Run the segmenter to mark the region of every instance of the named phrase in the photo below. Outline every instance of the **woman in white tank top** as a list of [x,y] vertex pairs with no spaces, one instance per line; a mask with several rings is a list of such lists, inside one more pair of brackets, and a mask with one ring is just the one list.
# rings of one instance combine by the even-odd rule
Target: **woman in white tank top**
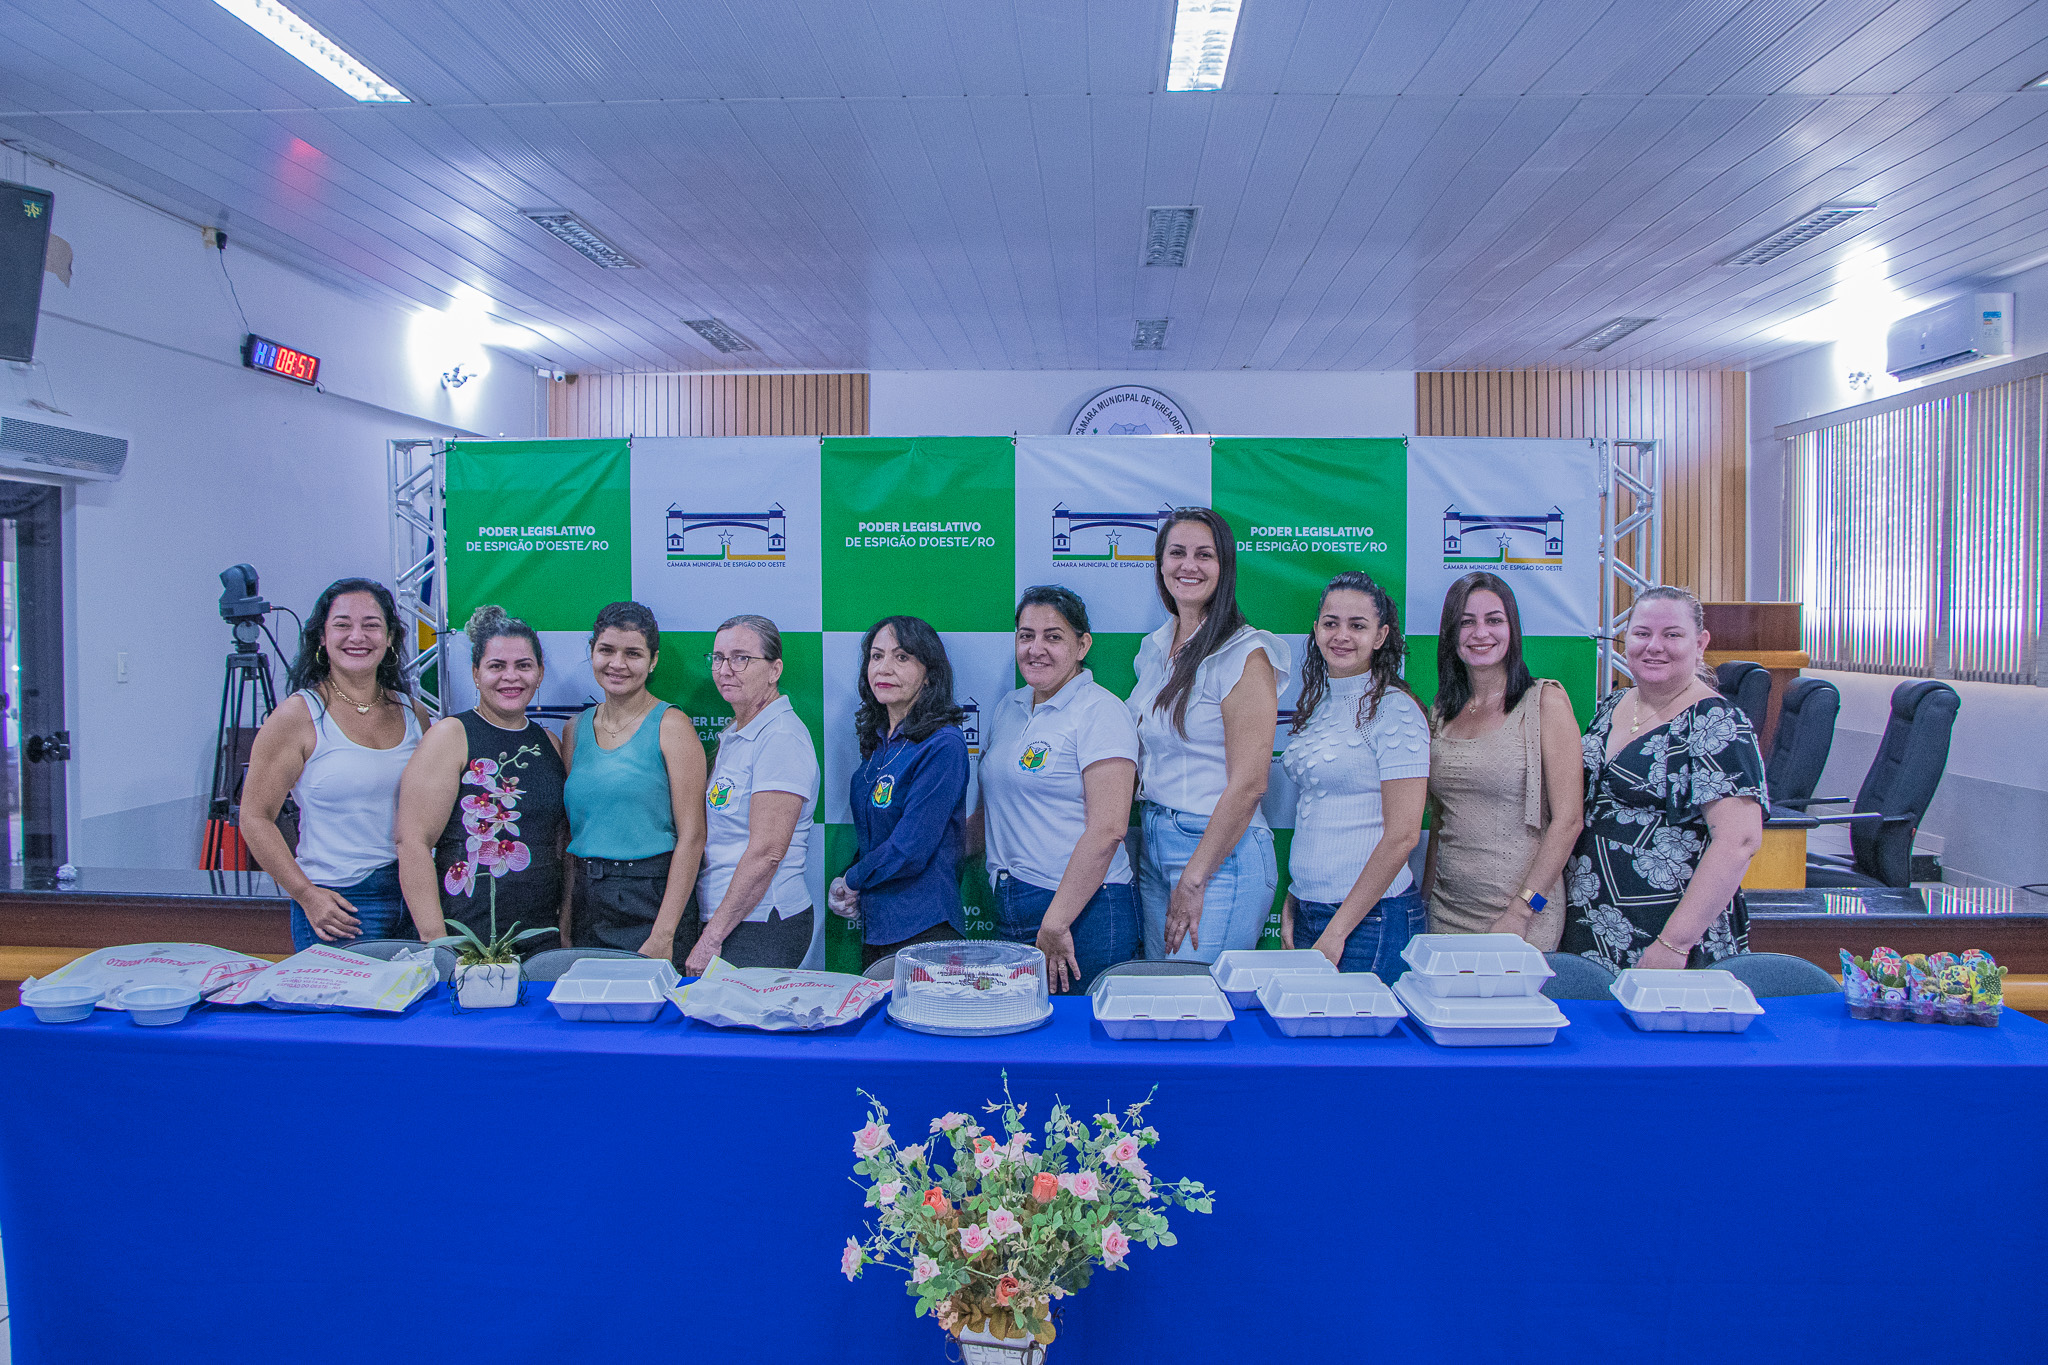
[[[399,889],[394,825],[399,779],[421,736],[424,716],[406,692],[400,664],[395,602],[381,583],[348,577],[324,590],[308,618],[289,677],[292,693],[266,720],[255,741],[242,797],[241,830],[253,857],[293,899],[292,930],[295,948],[413,935]],[[287,794],[294,795],[300,812],[296,855],[275,823]]]

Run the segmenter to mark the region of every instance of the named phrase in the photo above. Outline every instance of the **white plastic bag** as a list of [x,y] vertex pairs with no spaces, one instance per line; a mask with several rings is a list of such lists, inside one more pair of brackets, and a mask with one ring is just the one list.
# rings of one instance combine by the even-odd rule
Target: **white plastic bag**
[[434,985],[437,976],[430,949],[387,961],[367,957],[316,944],[243,981],[214,999],[216,1003],[235,1005],[262,1004],[280,1010],[402,1012]]
[[667,992],[685,1017],[721,1027],[746,1027],[775,1031],[827,1029],[858,1020],[891,992],[892,983],[850,975],[800,969],[738,968],[715,958],[700,980]]
[[273,966],[266,960],[208,945],[187,943],[145,943],[106,948],[82,956],[40,979],[43,984],[81,985],[101,988],[104,992],[98,1008],[114,1010],[122,1008],[112,1001],[121,987],[132,985],[173,985],[198,990],[203,997],[245,981]]

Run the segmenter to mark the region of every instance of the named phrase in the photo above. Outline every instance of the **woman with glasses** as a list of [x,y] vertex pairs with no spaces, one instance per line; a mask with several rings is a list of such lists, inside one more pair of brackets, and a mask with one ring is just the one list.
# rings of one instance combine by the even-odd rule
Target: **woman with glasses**
[[742,614],[722,623],[706,658],[719,694],[734,710],[732,723],[722,731],[705,799],[707,839],[696,891],[702,928],[683,970],[698,976],[718,957],[738,967],[799,967],[811,945],[815,918],[805,877],[810,832],[820,783],[820,768],[810,731],[778,689],[784,666],[780,629],[764,616]]

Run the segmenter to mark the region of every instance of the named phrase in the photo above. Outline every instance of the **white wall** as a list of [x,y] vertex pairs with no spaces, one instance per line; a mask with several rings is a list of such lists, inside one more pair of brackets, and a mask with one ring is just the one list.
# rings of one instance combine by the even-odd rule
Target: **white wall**
[[[2048,881],[2048,763],[2048,688],[1956,682],[1961,701],[1947,772],[1922,828],[1921,848],[1941,854],[1951,880],[2009,885]],[[1772,600],[1780,595],[1783,534],[1784,446],[1772,428],[1910,389],[1882,374],[1882,336],[1872,364],[1871,341],[1823,344],[1749,374],[1749,530],[1751,599]],[[1844,703],[1820,795],[1855,795],[1883,734],[1891,692],[1906,679],[1883,675],[1816,672],[1841,688]],[[2048,266],[1982,285],[1983,290],[2014,293],[2015,357],[2048,353]],[[1846,374],[1864,368],[1878,377],[1868,391],[1851,390]],[[1921,383],[1937,382],[1967,371],[1957,369]]]
[[1179,403],[1198,433],[1319,437],[1398,436],[1414,432],[1415,380],[1413,372],[1147,371],[876,371],[869,376],[870,433],[877,435],[1064,435],[1086,400],[1114,384],[1139,384],[1157,389]]
[[[241,368],[242,325],[215,254],[195,228],[38,162],[22,178],[56,192],[52,227],[76,252],[71,285],[46,275],[35,367],[0,366],[0,405],[36,398],[132,442],[123,480],[81,486],[65,495],[67,725],[72,733],[70,858],[79,865],[195,867],[229,636],[216,611],[219,570],[244,560],[258,567],[266,597],[305,613],[321,586],[346,573],[391,578],[384,442],[394,436],[534,433],[535,385],[532,367],[497,352],[483,377],[457,391],[445,391],[410,313],[336,290],[230,244],[228,261],[251,329],[323,356],[323,393]],[[116,655],[126,653],[129,680],[116,682]],[[289,650],[288,619],[272,621]]]

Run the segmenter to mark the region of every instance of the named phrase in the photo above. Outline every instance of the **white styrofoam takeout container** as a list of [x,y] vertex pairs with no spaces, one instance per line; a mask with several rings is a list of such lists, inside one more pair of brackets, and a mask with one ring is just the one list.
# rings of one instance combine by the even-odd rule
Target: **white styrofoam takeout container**
[[1235,1017],[1231,1005],[1214,980],[1206,975],[1167,976],[1106,974],[1098,978],[1090,992],[1094,1017],[1113,1040],[1214,1040]]
[[1416,988],[1440,997],[1540,996],[1543,984],[1554,975],[1542,953],[1518,935],[1504,934],[1425,934],[1413,936],[1402,950],[1402,958],[1409,964]]
[[659,991],[664,992],[677,986],[682,978],[670,960],[657,958],[619,959],[584,958],[572,962],[559,980],[653,981]]
[[1633,968],[1624,970],[1610,989],[1638,1030],[1649,1031],[1739,1033],[1764,1012],[1747,984],[1726,970],[1645,969]]
[[1258,1001],[1286,1037],[1377,1037],[1389,1035],[1408,1013],[1376,974],[1369,973],[1287,973],[1273,976],[1258,992]]
[[1257,993],[1274,975],[1285,973],[1337,974],[1337,969],[1323,954],[1312,949],[1292,950],[1226,950],[1220,953],[1209,971],[1235,1009],[1250,1009],[1258,1006]]
[[103,989],[96,986],[70,984],[65,982],[47,983],[30,980],[19,988],[20,1003],[31,1008],[40,1022],[54,1024],[80,1021],[91,1017],[104,995]]
[[115,992],[111,1002],[118,1008],[126,1010],[134,1023],[146,1026],[162,1026],[180,1022],[201,997],[196,988],[171,984],[138,985],[130,984]]
[[659,1016],[668,998],[652,977],[608,979],[597,977],[572,978],[566,974],[555,982],[547,998],[564,1020],[584,1022],[651,1022]]
[[1394,995],[1408,1008],[1411,1020],[1441,1046],[1541,1046],[1553,1042],[1557,1030],[1570,1022],[1550,999],[1542,995],[1477,997],[1437,996],[1417,983],[1416,972],[1405,973],[1393,986]]

